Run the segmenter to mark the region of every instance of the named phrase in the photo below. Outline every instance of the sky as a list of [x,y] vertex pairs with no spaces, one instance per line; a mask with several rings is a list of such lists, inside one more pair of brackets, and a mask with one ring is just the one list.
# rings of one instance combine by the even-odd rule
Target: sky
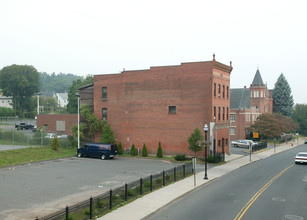
[[186,62],[211,61],[214,53],[217,61],[228,65],[232,61],[233,70],[231,74],[231,88],[238,88],[249,87],[258,68],[263,80],[267,84],[269,89],[273,89],[278,78],[282,72],[290,85],[295,103],[307,104],[307,90],[306,86],[307,78],[307,0],[301,0],[230,0],[107,0],[0,0],[0,69],[13,64],[34,66],[39,72],[56,73],[70,73],[81,76],[101,74],[119,73],[123,70],[135,70],[148,69],[152,66],[158,66],[179,65]]

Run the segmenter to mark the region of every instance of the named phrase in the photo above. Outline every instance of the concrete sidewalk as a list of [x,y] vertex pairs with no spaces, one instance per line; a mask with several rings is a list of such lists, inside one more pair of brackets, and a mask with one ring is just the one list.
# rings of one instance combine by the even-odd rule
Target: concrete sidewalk
[[235,154],[226,155],[225,159],[227,163],[222,165],[213,167],[208,170],[208,180],[204,180],[204,172],[196,173],[196,186],[194,186],[194,175],[164,187],[146,195],[132,202],[109,213],[98,219],[103,220],[117,220],[121,219],[130,220],[137,220],[142,219],[157,211],[173,201],[183,196],[187,193],[221,176],[247,164],[254,162],[273,155],[280,152],[284,151],[299,145],[299,143],[303,143],[301,139],[299,142],[290,142],[287,144],[282,144],[276,147],[276,153],[274,153],[274,148],[261,151],[262,152],[254,153],[252,155],[251,162],[250,161],[250,156],[234,155]]

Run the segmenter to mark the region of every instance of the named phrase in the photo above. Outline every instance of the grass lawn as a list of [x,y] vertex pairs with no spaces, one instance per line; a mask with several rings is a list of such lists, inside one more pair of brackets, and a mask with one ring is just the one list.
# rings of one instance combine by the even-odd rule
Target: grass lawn
[[76,155],[76,149],[72,148],[62,148],[61,147],[59,151],[54,151],[49,146],[47,147],[32,147],[20,149],[11,150],[7,151],[0,151],[0,167],[10,166],[15,165],[28,163],[32,162],[41,161],[59,158],[65,157],[72,156]]

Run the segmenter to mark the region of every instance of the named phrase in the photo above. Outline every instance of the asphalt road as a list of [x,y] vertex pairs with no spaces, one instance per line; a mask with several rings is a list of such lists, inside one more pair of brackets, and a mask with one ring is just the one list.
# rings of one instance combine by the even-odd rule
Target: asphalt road
[[0,219],[35,219],[36,215],[41,217],[46,214],[51,213],[59,209],[64,209],[67,205],[71,205],[97,195],[128,182],[165,170],[173,168],[175,165],[171,163],[157,160],[145,159],[116,158],[112,160],[103,160],[92,158],[81,158],[73,157],[18,166],[6,168],[0,168]]
[[241,219],[252,220],[266,219],[299,220],[307,219],[307,211],[306,207],[307,201],[307,165],[294,165],[294,157],[298,151],[307,151],[307,145],[303,145],[245,166],[207,184],[183,197],[167,206],[147,219],[153,220],[158,219],[169,219],[184,220],[189,219],[194,220],[203,219],[218,220],[233,219],[237,220]]

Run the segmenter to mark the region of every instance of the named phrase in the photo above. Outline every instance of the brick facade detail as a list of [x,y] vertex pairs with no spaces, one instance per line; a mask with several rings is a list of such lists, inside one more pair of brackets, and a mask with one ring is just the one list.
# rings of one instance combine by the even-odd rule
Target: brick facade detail
[[[40,114],[38,115],[37,116],[37,127],[45,128],[47,132],[51,133],[55,133],[59,135],[61,134],[65,134],[72,135],[72,128],[75,124],[77,127],[78,121],[78,115],[76,114]],[[65,131],[57,131],[56,125],[57,121],[65,121]]]
[[[115,136],[117,143],[121,142],[124,148],[130,148],[132,144],[141,149],[144,143],[145,143],[150,153],[156,153],[158,146],[160,140],[164,154],[177,154],[181,153],[192,154],[188,149],[188,138],[193,132],[195,128],[199,128],[203,134],[203,127],[206,123],[209,127],[208,138],[212,137],[210,149],[221,153],[223,146],[225,152],[229,154],[229,126],[230,98],[229,91],[231,67],[220,63],[214,60],[203,62],[186,63],[176,66],[152,67],[148,70],[124,71],[119,74],[97,75],[94,76],[94,113],[100,120],[105,120],[110,124]],[[99,137],[97,134],[95,141],[99,142]],[[214,106],[216,110],[216,117],[214,117]],[[217,110],[220,109],[219,118]],[[215,146],[212,144],[214,139]]]

